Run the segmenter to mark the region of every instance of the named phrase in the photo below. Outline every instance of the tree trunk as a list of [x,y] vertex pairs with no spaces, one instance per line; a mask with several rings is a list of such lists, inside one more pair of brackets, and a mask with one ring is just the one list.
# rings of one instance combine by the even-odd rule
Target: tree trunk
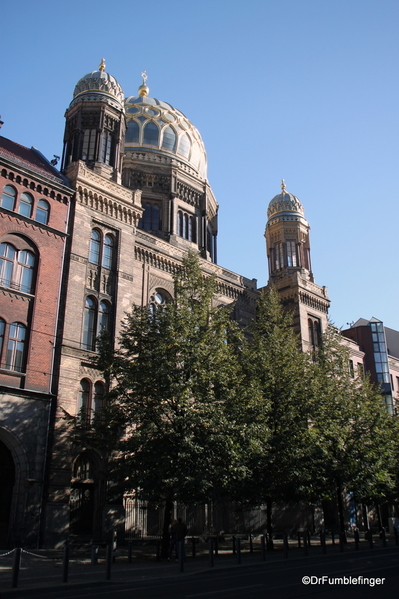
[[340,535],[344,535],[345,541],[346,542],[345,526],[344,509],[343,499],[342,494],[343,496],[342,483],[339,481],[337,481],[337,488],[336,486],[337,494],[338,511],[339,521],[339,531]]
[[271,498],[267,498],[267,503],[266,501],[267,509],[267,535],[268,533],[267,542],[267,549],[270,550],[274,550],[273,539],[272,514],[272,500]]
[[169,557],[168,556],[170,541],[170,529],[173,506],[173,502],[171,500],[167,500],[165,504],[164,518],[162,538],[161,557],[165,558]]

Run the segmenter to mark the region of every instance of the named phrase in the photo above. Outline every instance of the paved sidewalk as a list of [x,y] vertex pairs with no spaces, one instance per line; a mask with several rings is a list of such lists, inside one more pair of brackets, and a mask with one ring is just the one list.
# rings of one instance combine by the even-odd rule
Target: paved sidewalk
[[[186,543],[187,558],[182,571],[179,561],[156,561],[156,549],[153,545],[134,547],[132,554],[132,563],[128,562],[127,547],[116,552],[115,561],[111,566],[111,579],[106,581],[106,568],[105,549],[100,547],[97,565],[92,565],[89,551],[71,552],[68,571],[68,582],[63,582],[63,553],[59,551],[32,550],[22,551],[18,587],[12,588],[12,568],[14,552],[0,551],[0,599],[16,599],[20,597],[26,597],[40,589],[42,597],[51,597],[54,592],[66,589],[122,584],[136,581],[165,579],[180,576],[188,576],[213,569],[225,569],[260,565],[306,558],[310,559],[324,555],[318,539],[314,537],[309,548],[298,548],[297,541],[291,539],[288,557],[285,557],[282,542],[276,541],[274,551],[267,552],[263,562],[260,544],[254,542],[253,553],[249,553],[249,541],[243,542],[240,564],[237,553],[233,554],[231,543],[219,544],[218,556],[214,556],[212,567],[210,560],[208,545],[204,543],[197,545],[196,557],[192,558],[190,543]],[[368,541],[361,542],[359,551],[386,551],[380,539],[375,538],[374,550],[370,550]],[[326,558],[341,554],[339,544],[330,541],[326,549]],[[344,549],[345,554],[355,552],[354,542],[350,542]],[[387,549],[399,551],[399,547],[395,546],[393,539],[388,539]]]

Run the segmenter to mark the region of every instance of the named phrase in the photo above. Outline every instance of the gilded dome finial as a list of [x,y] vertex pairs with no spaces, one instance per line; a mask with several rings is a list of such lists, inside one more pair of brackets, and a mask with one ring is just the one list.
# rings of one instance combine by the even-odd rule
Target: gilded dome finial
[[104,57],[103,59],[102,57],[101,62],[99,66],[99,71],[103,72],[104,71],[105,71],[106,66],[105,61]]
[[142,85],[138,88],[139,96],[148,96],[149,90],[148,86],[146,84],[148,77],[146,73],[146,70],[144,70],[141,74],[143,81]]
[[286,188],[285,181],[283,178],[281,181],[281,188],[283,195],[286,191]]

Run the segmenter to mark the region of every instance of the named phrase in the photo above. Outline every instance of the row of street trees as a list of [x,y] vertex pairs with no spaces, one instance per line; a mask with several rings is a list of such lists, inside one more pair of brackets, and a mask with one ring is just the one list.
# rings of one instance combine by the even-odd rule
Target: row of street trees
[[140,498],[166,506],[165,532],[169,524],[173,501],[187,504],[232,501],[243,507],[268,505],[268,526],[271,531],[271,504],[277,500],[302,500],[313,502],[337,498],[342,530],[344,526],[342,498],[344,490],[353,491],[357,502],[378,503],[397,500],[398,421],[386,413],[381,396],[366,378],[352,378],[349,368],[348,353],[337,331],[331,326],[324,336],[322,345],[315,355],[303,353],[293,330],[291,316],[282,309],[277,292],[272,289],[260,295],[256,318],[249,331],[243,331],[231,317],[231,308],[219,307],[216,279],[203,277],[196,255],[189,254],[175,280],[174,300],[163,309],[150,313],[147,308],[135,307],[125,320],[118,347],[115,351],[104,339],[98,365],[112,383],[106,406],[89,429],[84,425],[85,445],[97,446],[108,455],[109,478],[123,491],[134,489]]

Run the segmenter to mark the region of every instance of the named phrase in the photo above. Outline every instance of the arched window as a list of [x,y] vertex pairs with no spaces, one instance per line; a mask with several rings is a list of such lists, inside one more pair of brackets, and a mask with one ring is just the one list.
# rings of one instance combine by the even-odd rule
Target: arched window
[[159,230],[159,206],[155,204],[145,204],[144,209],[144,213],[142,218],[140,222],[141,226],[139,228],[150,230]]
[[12,186],[6,185],[8,186],[5,186],[2,193],[1,204],[2,207],[9,210],[14,210],[16,195],[16,191]]
[[105,131],[102,133],[101,146],[100,157],[100,161],[108,165],[110,164],[111,158],[112,139],[112,135],[109,131]]
[[150,313],[154,314],[157,309],[165,309],[166,305],[169,303],[171,299],[169,294],[165,291],[161,289],[156,289],[154,293],[150,297],[149,307]]
[[97,265],[99,264],[100,254],[101,236],[99,230],[93,229],[91,233],[90,245],[89,252],[89,262],[93,264]]
[[5,328],[5,322],[4,320],[0,318],[0,360],[1,362],[2,351],[4,342]]
[[26,328],[23,324],[15,322],[10,325],[9,339],[7,348],[5,369],[11,370],[22,373],[24,365],[24,354],[25,346]]
[[94,388],[94,396],[93,409],[96,414],[100,412],[104,405],[104,398],[105,390],[104,385],[103,383],[99,381],[95,383]]
[[185,132],[180,139],[178,150],[178,154],[179,154],[188,159],[190,154],[191,145],[191,141],[188,135]]
[[284,262],[283,250],[282,243],[277,243],[274,248],[275,262],[275,270],[279,270],[283,268]]
[[27,193],[23,193],[21,196],[19,204],[19,208],[18,212],[22,215],[27,217],[30,218],[32,213],[33,199],[31,195]]
[[296,267],[298,266],[297,259],[296,246],[295,241],[287,241],[286,243],[287,259],[287,266],[290,267]]
[[188,239],[193,242],[196,242],[196,226],[195,217],[191,216],[189,218],[188,225],[189,229],[188,230]]
[[108,234],[104,237],[103,255],[102,258],[102,265],[104,268],[111,269],[112,265],[113,249],[114,244],[114,240],[112,236]]
[[163,135],[162,148],[169,149],[167,150],[175,151],[176,147],[176,143],[177,139],[176,134],[174,130],[171,126],[169,126],[164,129]]
[[96,129],[86,129],[84,132],[82,152],[82,160],[95,160],[95,155],[96,137],[97,133]]
[[32,293],[32,287],[35,261],[35,257],[33,253],[27,250],[22,250],[18,252],[14,246],[8,243],[0,243],[0,284],[4,286],[19,290],[28,293]]
[[182,211],[178,211],[178,235],[181,237],[183,237],[183,215]]
[[91,351],[95,351],[96,325],[96,303],[94,299],[90,296],[86,298],[84,313],[83,324],[82,345],[84,349]]
[[46,225],[48,223],[49,215],[49,205],[47,201],[43,200],[39,200],[36,211],[36,221]]
[[128,143],[139,143],[139,132],[140,134],[139,126],[137,122],[133,120],[129,120],[131,121],[128,121],[126,135],[125,141]]
[[153,122],[149,122],[145,125],[143,133],[143,144],[158,146],[159,138],[159,130],[158,126],[154,123]]
[[20,290],[26,293],[32,293],[33,272],[34,273],[35,258],[32,252],[25,250],[21,250],[18,254],[18,265],[16,281],[19,286]]
[[109,320],[110,308],[108,302],[104,301],[101,301],[99,305],[98,324],[98,332],[99,334],[105,332],[109,330]]
[[78,395],[78,403],[77,408],[79,417],[83,417],[85,418],[89,417],[91,409],[91,383],[86,379],[81,379],[80,383]]
[[0,284],[6,287],[10,287],[13,279],[13,274],[17,251],[11,244],[5,243],[0,243]]

